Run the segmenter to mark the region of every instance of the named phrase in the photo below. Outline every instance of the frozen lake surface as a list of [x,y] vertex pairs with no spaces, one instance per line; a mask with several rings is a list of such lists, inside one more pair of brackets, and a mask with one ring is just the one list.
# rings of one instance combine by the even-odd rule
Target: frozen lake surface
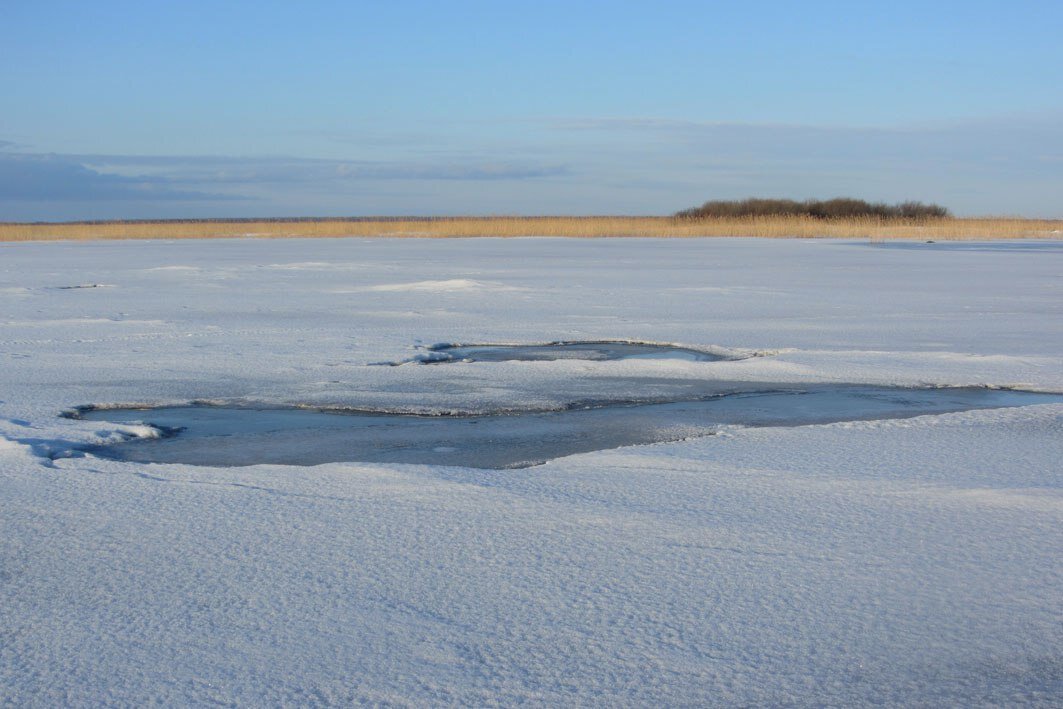
[[[977,706],[1063,705],[1063,403],[1063,249],[1060,242],[870,245],[866,242],[726,239],[234,240],[0,244],[0,706],[190,705]],[[674,343],[677,350],[627,358],[591,351],[555,359],[482,351],[443,366],[369,366],[430,354],[434,343],[553,343]],[[81,407],[111,408],[75,419],[61,415]],[[331,409],[404,414],[335,416]]]
[[710,435],[727,423],[749,426],[789,426],[875,419],[907,418],[926,414],[1063,402],[1063,395],[971,388],[915,388],[824,385],[786,388],[737,387],[738,392],[695,401],[584,406],[549,412],[508,412],[486,415],[432,416],[375,412],[205,406],[90,410],[80,416],[87,420],[150,425],[161,433],[158,437],[134,437],[127,441],[87,447],[88,452],[108,458],[145,463],[186,463],[195,465],[238,466],[262,464],[313,465],[336,462],[405,463],[499,469],[526,467],[564,456],[625,446],[673,441]]

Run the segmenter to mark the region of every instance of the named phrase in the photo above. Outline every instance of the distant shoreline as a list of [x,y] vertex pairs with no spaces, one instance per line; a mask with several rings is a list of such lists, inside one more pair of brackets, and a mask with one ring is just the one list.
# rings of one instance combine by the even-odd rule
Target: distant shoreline
[[62,222],[0,222],[0,242],[131,239],[297,238],[389,237],[393,238],[548,237],[589,238],[633,237],[682,238],[713,237],[807,238],[845,238],[939,240],[1063,239],[1063,220],[1043,220],[1012,218],[951,218],[915,221],[860,218],[829,220],[801,217],[716,218],[695,220],[670,217],[613,216],[549,217],[494,216],[490,217],[446,217],[254,218],[92,221]]

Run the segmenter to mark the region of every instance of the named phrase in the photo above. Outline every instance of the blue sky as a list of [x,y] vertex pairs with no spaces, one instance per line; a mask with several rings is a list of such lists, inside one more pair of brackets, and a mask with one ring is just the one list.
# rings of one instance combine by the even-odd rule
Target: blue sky
[[238,216],[417,214],[666,214],[712,198],[853,196],[878,200],[920,199],[944,204],[960,214],[1014,214],[1063,218],[1063,2],[552,2],[62,2],[6,0],[0,10],[0,220]]

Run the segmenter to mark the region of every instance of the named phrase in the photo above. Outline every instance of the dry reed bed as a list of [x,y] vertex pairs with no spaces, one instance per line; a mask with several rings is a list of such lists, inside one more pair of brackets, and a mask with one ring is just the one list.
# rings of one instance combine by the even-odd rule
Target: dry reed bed
[[356,220],[194,221],[63,223],[0,223],[0,241],[90,240],[113,239],[156,239],[364,237],[399,237],[414,238],[543,236],[554,237],[722,237],[976,240],[999,239],[1063,238],[1063,220],[1034,220],[995,218],[961,219],[952,218],[920,222],[883,221],[876,219],[844,219],[828,221],[804,217],[762,217],[689,220],[661,217],[461,217],[457,218]]

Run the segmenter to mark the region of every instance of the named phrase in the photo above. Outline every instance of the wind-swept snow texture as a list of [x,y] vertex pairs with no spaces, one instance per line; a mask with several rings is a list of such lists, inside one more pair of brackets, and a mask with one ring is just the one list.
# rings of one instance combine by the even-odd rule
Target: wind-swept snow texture
[[[75,447],[161,435],[151,426],[60,417],[77,406],[188,405],[356,407],[423,413],[550,409],[585,400],[663,399],[711,381],[990,386],[1063,393],[1063,244],[914,244],[900,248],[855,242],[775,240],[349,240],[12,243],[0,245],[0,703],[20,706],[373,704],[392,705],[1060,705],[1063,695],[1063,404],[1049,404],[835,424],[763,428],[724,427],[712,437],[580,454],[517,470],[370,463],[222,468],[54,456]],[[579,340],[669,343],[722,354],[721,361],[650,359],[471,362],[446,366],[367,366],[405,360],[433,343],[536,343]]]

